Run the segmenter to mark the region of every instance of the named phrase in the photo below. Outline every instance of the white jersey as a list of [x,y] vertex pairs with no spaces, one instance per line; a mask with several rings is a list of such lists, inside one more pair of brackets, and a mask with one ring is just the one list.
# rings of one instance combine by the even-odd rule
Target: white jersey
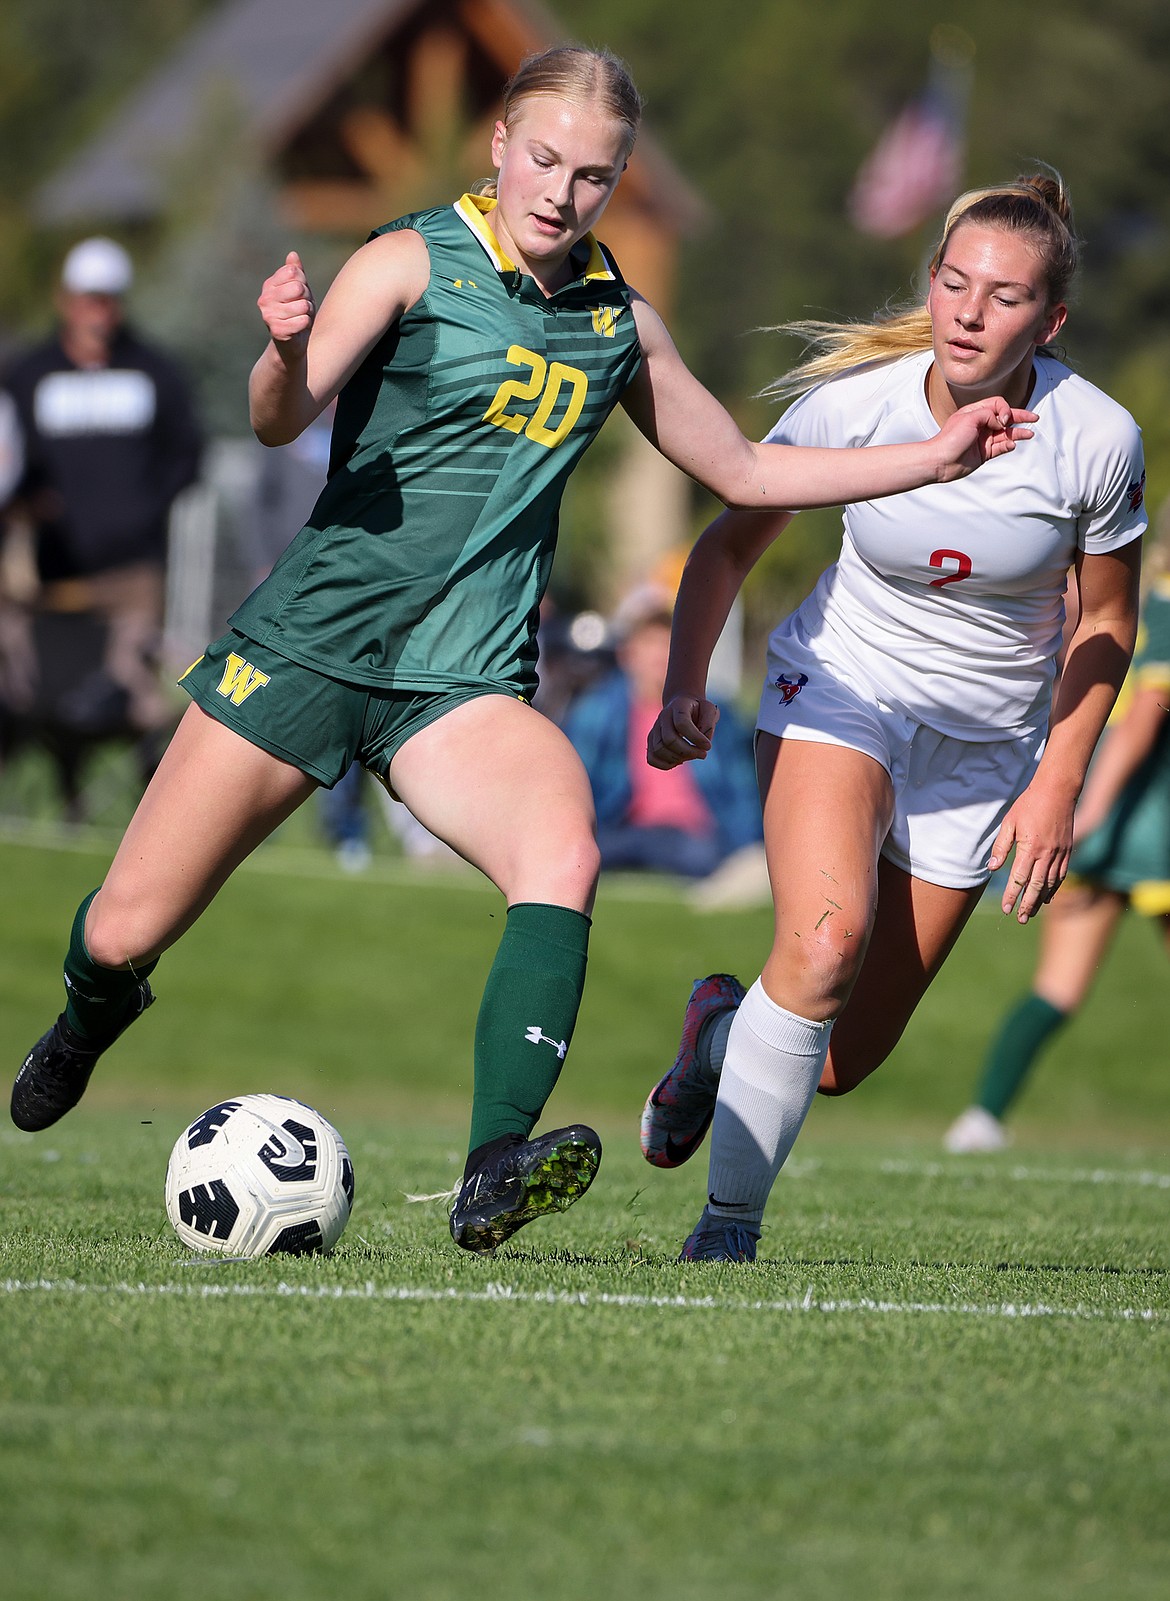
[[[784,636],[794,633],[811,644],[821,661],[889,706],[947,735],[979,742],[1046,728],[1063,620],[1065,577],[1078,549],[1093,554],[1116,550],[1145,532],[1141,432],[1126,410],[1055,358],[1039,356],[1028,409],[1038,414],[1033,437],[961,480],[845,507],[843,550],[802,606],[777,627],[772,642],[782,655]],[[887,363],[855,369],[819,386],[794,402],[768,435],[768,441],[804,446],[847,447],[920,441],[938,431],[924,392],[933,353],[925,351]]]

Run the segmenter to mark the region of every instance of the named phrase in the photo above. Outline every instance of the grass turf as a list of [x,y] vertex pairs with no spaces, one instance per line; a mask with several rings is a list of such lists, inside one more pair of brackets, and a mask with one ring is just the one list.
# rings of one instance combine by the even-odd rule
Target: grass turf
[[[158,972],[160,1003],[103,1064],[83,1107],[47,1135],[0,1138],[0,1493],[5,1510],[5,1595],[15,1601],[102,1597],[398,1596],[725,1597],[1162,1597],[1169,1550],[1166,1225],[1170,1178],[1164,959],[1144,926],[1127,928],[1100,992],[1030,1087],[1013,1153],[990,1160],[940,1157],[937,1135],[962,1103],[999,1006],[1028,977],[1034,934],[978,916],[888,1067],[853,1098],[819,1105],[772,1202],[760,1266],[745,1270],[673,1261],[702,1200],[702,1159],[673,1175],[641,1164],[632,1130],[643,1094],[670,1055],[689,978],[714,966],[755,972],[769,929],[765,912],[700,918],[669,892],[611,886],[599,902],[588,996],[566,1075],[545,1122],[591,1116],[608,1144],[599,1182],[565,1217],[533,1226],[490,1260],[454,1251],[440,1204],[408,1204],[403,1194],[449,1187],[463,1155],[470,1029],[500,923],[497,897],[463,880],[423,885],[388,871],[357,883],[275,847],[242,873]],[[359,1204],[333,1258],[237,1264],[190,1257],[166,1227],[160,1192],[169,1146],[188,1118],[222,1095],[260,1088],[301,1095],[335,1119],[354,1152]],[[12,1065],[59,1006],[59,952],[74,904],[102,873],[101,853],[1,846],[0,997]]]

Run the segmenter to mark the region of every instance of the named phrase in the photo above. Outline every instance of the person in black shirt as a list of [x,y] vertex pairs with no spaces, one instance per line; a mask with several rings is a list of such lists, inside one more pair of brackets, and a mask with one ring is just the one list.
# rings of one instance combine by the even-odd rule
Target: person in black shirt
[[[201,438],[187,381],[175,362],[136,335],[124,321],[124,296],[134,276],[128,254],[109,238],[90,238],[76,245],[65,258],[56,303],[59,324],[53,336],[16,359],[2,381],[14,408],[24,466],[10,503],[31,531],[39,614],[64,617],[86,614],[105,625],[102,673],[109,694],[121,704],[123,722],[141,734],[157,737],[171,717],[155,668],[163,614],[168,520],[173,500],[197,475]],[[49,637],[69,637],[64,629]]]

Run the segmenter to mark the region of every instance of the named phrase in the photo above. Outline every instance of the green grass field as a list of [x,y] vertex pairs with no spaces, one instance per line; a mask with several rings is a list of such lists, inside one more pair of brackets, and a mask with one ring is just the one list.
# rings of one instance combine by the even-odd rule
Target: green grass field
[[[636,1117],[646,1090],[672,1055],[689,979],[718,966],[755,974],[769,933],[765,911],[699,917],[667,885],[607,883],[595,919],[590,985],[569,1064],[545,1122],[589,1117],[607,1141],[601,1177],[581,1204],[487,1260],[455,1252],[441,1203],[408,1203],[406,1194],[447,1189],[463,1157],[472,1022],[501,921],[499,898],[469,878],[423,879],[389,862],[356,881],[293,839],[262,850],[156,975],[160,1002],[104,1062],[83,1107],[46,1135],[0,1134],[0,1487],[5,1601],[411,1597],[850,1598],[1162,1599],[1170,1566],[1169,988],[1163,954],[1144,925],[1126,926],[1097,994],[1031,1085],[1012,1152],[990,1160],[942,1157],[938,1137],[965,1097],[998,1008],[1027,980],[1036,936],[981,912],[883,1073],[847,1100],[818,1103],[774,1198],[757,1267],[680,1266],[674,1256],[703,1199],[702,1159],[675,1174],[649,1170],[637,1155]],[[337,1122],[354,1155],[359,1194],[352,1224],[332,1258],[243,1264],[190,1257],[166,1225],[161,1185],[170,1146],[188,1120],[220,1097],[258,1088],[302,1096]],[[0,843],[0,1006],[10,1067],[59,1008],[59,959],[72,908],[104,870],[106,846],[25,836]]]

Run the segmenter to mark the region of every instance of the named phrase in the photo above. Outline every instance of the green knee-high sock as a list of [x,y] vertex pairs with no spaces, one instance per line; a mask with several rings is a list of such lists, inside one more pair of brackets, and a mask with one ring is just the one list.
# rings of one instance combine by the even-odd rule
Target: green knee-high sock
[[584,986],[590,919],[582,913],[557,905],[522,903],[510,907],[504,931],[484,992],[475,1033],[473,1106],[469,1147],[471,1151],[504,1135],[529,1135],[556,1083],[573,1031]]
[[1018,1093],[1041,1049],[1067,1020],[1068,1014],[1031,992],[1019,1001],[1003,1020],[998,1034],[989,1050],[976,1098],[977,1104],[997,1118],[1001,1118]]
[[69,948],[64,965],[64,975],[67,997],[65,1016],[69,1027],[84,1039],[99,1041],[116,1033],[126,1014],[126,1008],[140,982],[154,970],[158,959],[140,964],[135,970],[129,966],[113,969],[99,965],[89,954],[84,937],[86,916],[91,902],[98,892],[95,888],[81,903],[73,923]]

